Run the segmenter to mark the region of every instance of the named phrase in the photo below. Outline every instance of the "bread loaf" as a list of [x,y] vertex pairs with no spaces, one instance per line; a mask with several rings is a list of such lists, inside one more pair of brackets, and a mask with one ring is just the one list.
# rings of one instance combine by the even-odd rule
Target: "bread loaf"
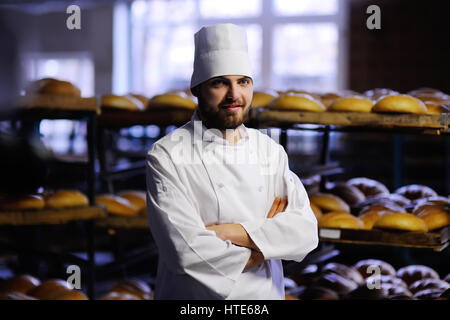
[[383,97],[379,100],[375,104],[372,109],[373,112],[402,113],[426,114],[428,111],[425,104],[421,100],[409,95],[399,94],[397,95],[391,95]]
[[326,109],[320,100],[320,98],[316,99],[312,96],[308,94],[298,93],[286,93],[288,94],[283,94],[277,97],[270,103],[268,107],[272,109],[289,110],[307,111],[320,112],[324,112]]
[[409,231],[414,231],[427,232],[428,230],[427,226],[424,220],[417,217],[412,214],[403,212],[390,212],[385,214],[378,218],[373,226],[373,228],[387,229],[391,229]]
[[139,211],[129,200],[119,196],[110,194],[102,194],[97,196],[96,197],[96,203],[105,206],[108,213],[115,215],[130,216],[137,216],[139,213]]
[[72,207],[85,207],[89,205],[89,200],[86,195],[79,191],[75,190],[60,190],[49,194],[45,196],[46,207],[54,209],[58,209]]

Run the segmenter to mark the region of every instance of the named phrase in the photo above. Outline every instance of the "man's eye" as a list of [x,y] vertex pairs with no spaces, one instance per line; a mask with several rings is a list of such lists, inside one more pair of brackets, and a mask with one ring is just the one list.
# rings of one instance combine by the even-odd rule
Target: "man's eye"
[[224,84],[224,81],[222,80],[216,80],[211,83],[213,87],[214,86],[219,86]]
[[240,82],[241,84],[245,84],[245,85],[250,83],[249,79],[241,79]]

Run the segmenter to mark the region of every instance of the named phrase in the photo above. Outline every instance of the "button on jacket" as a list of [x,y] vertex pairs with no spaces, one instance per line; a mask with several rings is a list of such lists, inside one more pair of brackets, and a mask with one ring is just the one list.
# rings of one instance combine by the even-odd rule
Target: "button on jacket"
[[[155,299],[284,299],[284,278],[281,260],[300,261],[318,245],[317,222],[311,209],[306,191],[298,177],[289,169],[287,155],[282,147],[265,134],[255,129],[247,128],[243,125],[238,127],[242,139],[230,146],[218,130],[205,128],[195,113],[190,122],[154,143],[147,156],[147,202],[151,232],[158,247],[159,255],[155,294]],[[250,256],[250,249],[232,244],[230,240],[224,241],[217,237],[214,231],[207,230],[205,226],[213,223],[228,223],[241,224],[264,256],[265,262],[260,265],[243,270]],[[288,207],[272,219],[266,218],[275,197],[281,197],[288,196]]]

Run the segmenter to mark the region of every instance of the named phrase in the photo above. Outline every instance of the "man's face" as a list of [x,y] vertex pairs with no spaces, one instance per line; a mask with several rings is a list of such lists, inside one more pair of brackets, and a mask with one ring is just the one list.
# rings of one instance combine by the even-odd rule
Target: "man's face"
[[207,128],[216,128],[220,130],[235,129],[244,122],[250,108],[253,94],[253,83],[251,78],[245,76],[233,75],[229,75],[212,78],[199,85],[194,91],[198,99],[198,110],[201,119]]

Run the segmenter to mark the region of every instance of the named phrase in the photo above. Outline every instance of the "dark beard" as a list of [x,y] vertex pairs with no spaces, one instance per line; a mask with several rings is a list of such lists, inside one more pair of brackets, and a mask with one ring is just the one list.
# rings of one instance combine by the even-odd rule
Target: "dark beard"
[[227,116],[222,113],[218,112],[213,112],[203,109],[199,104],[198,109],[199,117],[202,121],[204,126],[209,129],[214,128],[223,131],[227,129],[235,129],[238,127],[248,119],[249,107],[244,109],[244,113],[242,119],[237,117],[231,116]]

